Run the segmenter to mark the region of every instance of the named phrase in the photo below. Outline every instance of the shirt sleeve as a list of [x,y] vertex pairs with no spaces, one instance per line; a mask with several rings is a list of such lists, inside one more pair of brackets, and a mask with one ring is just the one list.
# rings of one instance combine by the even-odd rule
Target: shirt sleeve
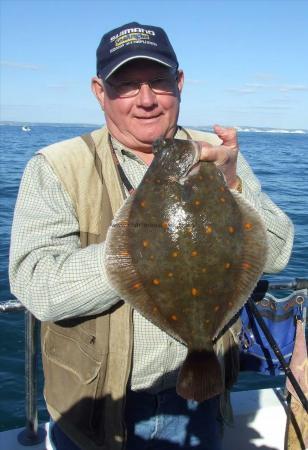
[[50,320],[55,321],[70,317],[84,316],[97,314],[107,310],[119,301],[119,297],[109,284],[105,273],[103,261],[104,243],[91,245],[81,249],[79,235],[79,226],[75,211],[69,196],[52,170],[42,155],[37,155],[27,164],[21,183],[15,209],[12,230],[9,271],[12,293],[41,321]]
[[242,194],[249,202],[260,214],[265,224],[267,231],[269,246],[268,258],[264,270],[265,273],[277,273],[285,268],[289,260],[293,246],[294,232],[293,224],[286,214],[276,205],[272,201],[266,194],[262,192],[260,183],[242,154],[239,154],[238,165],[238,173],[242,181]]

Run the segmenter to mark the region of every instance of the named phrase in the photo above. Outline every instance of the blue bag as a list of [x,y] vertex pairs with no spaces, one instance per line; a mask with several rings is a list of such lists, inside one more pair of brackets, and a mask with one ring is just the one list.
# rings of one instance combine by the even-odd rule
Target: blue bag
[[[278,299],[267,292],[262,300],[255,302],[256,306],[285,359],[288,364],[293,351],[294,346],[296,327],[296,318],[303,318],[303,307],[305,295],[298,291],[282,299]],[[267,340],[267,339],[254,317],[252,312],[247,304],[242,309],[240,315],[242,322],[242,328],[240,336],[240,371],[254,371],[269,375],[280,375],[285,373],[278,359]]]

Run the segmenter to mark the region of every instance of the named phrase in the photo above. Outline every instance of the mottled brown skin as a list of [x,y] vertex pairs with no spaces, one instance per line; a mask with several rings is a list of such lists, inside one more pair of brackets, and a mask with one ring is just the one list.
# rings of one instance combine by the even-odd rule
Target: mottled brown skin
[[242,259],[242,238],[241,216],[238,212],[238,207],[232,195],[225,185],[222,173],[211,163],[200,163],[200,172],[190,177],[185,176],[193,161],[192,153],[187,154],[187,144],[184,140],[182,147],[175,149],[172,145],[164,151],[160,151],[144,177],[141,187],[137,191],[131,207],[129,222],[140,226],[129,226],[128,232],[129,251],[137,271],[150,297],[157,300],[157,308],[170,324],[170,330],[190,347],[196,349],[212,348],[212,340],[226,314],[226,310],[235,310],[227,304],[222,305],[222,300],[226,298],[231,303],[230,290],[232,290],[239,263]]
[[201,393],[184,392],[183,396],[201,401],[219,393],[223,389],[218,362],[213,351],[213,340],[245,302],[261,274],[266,254],[266,233],[261,220],[255,211],[232,194],[227,187],[222,174],[213,163],[199,162],[200,147],[191,141],[161,140],[154,145],[155,157],[137,190],[117,216],[107,239],[107,272],[119,293],[146,317],[159,327],[187,345],[189,353],[198,356],[189,359],[188,372],[185,370],[183,387],[196,383],[194,372],[208,371],[217,381],[216,386],[203,389]]

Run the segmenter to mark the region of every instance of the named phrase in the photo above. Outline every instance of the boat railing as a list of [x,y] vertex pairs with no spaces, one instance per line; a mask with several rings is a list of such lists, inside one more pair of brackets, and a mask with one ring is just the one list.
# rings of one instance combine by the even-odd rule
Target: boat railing
[[46,434],[46,432],[44,428],[38,426],[37,388],[38,368],[39,344],[38,346],[39,322],[18,300],[13,299],[0,303],[0,313],[24,312],[25,316],[25,415],[26,419],[25,424],[25,428],[19,433],[18,438],[19,443],[24,446],[34,446],[44,441]]

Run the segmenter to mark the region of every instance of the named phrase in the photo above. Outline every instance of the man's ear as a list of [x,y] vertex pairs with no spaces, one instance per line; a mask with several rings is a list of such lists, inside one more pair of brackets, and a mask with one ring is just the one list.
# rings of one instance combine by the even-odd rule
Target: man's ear
[[181,70],[178,70],[178,74],[177,83],[179,91],[180,95],[181,93],[183,88],[184,82],[184,74],[183,70],[179,69]]
[[103,84],[101,79],[97,77],[93,77],[91,81],[91,88],[93,93],[97,99],[101,106],[102,110],[104,110],[104,100],[105,92]]

